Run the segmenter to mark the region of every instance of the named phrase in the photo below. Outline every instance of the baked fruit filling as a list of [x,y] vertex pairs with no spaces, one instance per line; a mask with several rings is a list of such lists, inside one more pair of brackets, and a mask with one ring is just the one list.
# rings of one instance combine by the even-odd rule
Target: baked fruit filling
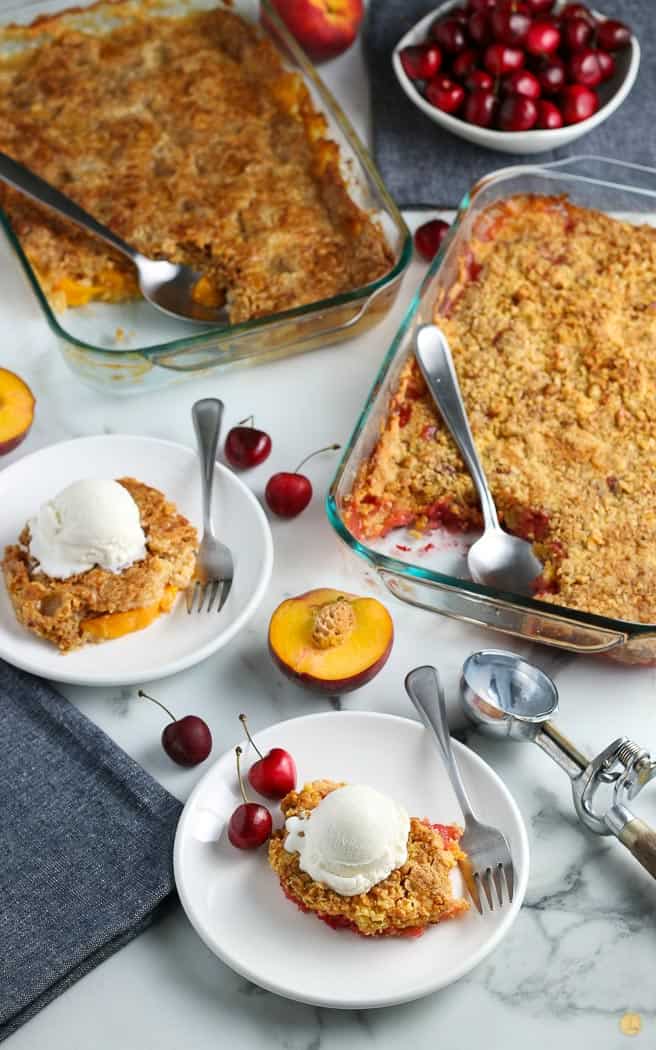
[[[532,542],[545,570],[535,586],[541,600],[611,617],[646,622],[656,622],[656,514],[653,497],[656,452],[656,229],[614,219],[555,197],[522,195],[487,208],[476,221],[452,286],[435,306],[434,319],[449,339],[472,428],[504,527]],[[434,405],[413,357],[404,365],[375,449],[362,467],[343,510],[354,535],[371,540],[403,525],[421,532],[440,526],[455,530],[480,529],[482,521],[473,483]]]
[[[169,18],[151,1],[138,13],[117,5],[108,14],[118,24],[108,31],[94,32],[66,13],[6,31],[12,48],[0,61],[0,148],[59,188],[144,255],[192,265],[204,275],[196,290],[202,304],[226,307],[233,324],[331,297],[377,280],[394,262],[381,229],[351,198],[340,170],[340,153],[300,76],[285,69],[274,46],[237,14],[220,8]],[[80,306],[92,300],[115,302],[140,296],[132,264],[102,242],[2,184],[0,202],[55,309]]]
[[64,653],[88,643],[106,641],[149,626],[159,616],[172,608],[178,590],[186,587],[194,575],[198,540],[196,530],[159,491],[132,478],[120,478],[119,482],[127,491],[137,505],[146,541],[146,556],[118,573],[98,567],[61,579],[44,574],[30,552],[30,528],[24,527],[17,544],[7,547],[2,564],[7,589],[18,621],[30,631],[54,644]]
[[[464,855],[458,844],[463,830],[455,825],[445,826],[411,817],[407,845],[407,861],[365,892],[346,897],[312,877],[299,866],[299,852],[290,852],[284,846],[289,831],[284,829],[274,832],[269,845],[269,863],[278,877],[285,896],[304,912],[310,912],[334,929],[347,929],[364,936],[419,936],[429,926],[461,914],[468,910],[467,901],[453,896],[450,873]],[[325,797],[343,785],[328,779],[309,782],[299,791],[292,791],[281,800],[281,810],[286,819],[297,816],[307,817]]]

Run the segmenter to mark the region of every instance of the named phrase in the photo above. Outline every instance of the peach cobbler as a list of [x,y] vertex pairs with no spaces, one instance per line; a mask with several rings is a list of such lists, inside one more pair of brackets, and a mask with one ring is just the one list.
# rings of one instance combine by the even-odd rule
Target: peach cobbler
[[449,875],[464,855],[458,844],[463,830],[455,825],[434,825],[408,815],[399,804],[367,786],[342,784],[325,779],[308,783],[299,791],[291,791],[280,803],[286,827],[274,833],[269,845],[269,861],[287,898],[305,912],[310,912],[334,929],[347,929],[365,936],[418,936],[429,926],[468,911],[467,901],[454,896]]
[[[40,174],[145,255],[190,264],[204,275],[197,289],[205,305],[226,306],[232,324],[332,297],[374,281],[390,269],[393,259],[380,227],[351,199],[341,172],[339,151],[299,74],[284,69],[278,53],[260,31],[229,10],[213,9],[172,17],[158,11],[158,3],[146,0],[138,10],[121,3],[102,5],[116,25],[100,32],[80,17],[76,23],[67,13],[38,19],[32,26],[7,28],[2,38],[19,45],[0,59],[0,149]],[[48,297],[56,308],[74,307],[96,299],[112,302],[139,297],[135,272],[129,261],[99,240],[59,218],[8,187],[1,186],[0,202]]]
[[[434,318],[449,340],[474,435],[504,526],[532,542],[544,568],[535,593],[540,599],[584,611],[644,622],[656,622],[656,228],[618,220],[559,198],[523,195],[487,207],[474,222],[467,250],[460,254],[456,279],[435,307]],[[343,512],[356,536],[373,539],[400,525],[423,531],[440,525],[464,531],[481,527],[481,515],[473,484],[426,387],[413,356],[404,364],[375,448],[361,469]]]
[[78,480],[42,506],[38,514],[26,524],[17,543],[6,548],[2,565],[7,588],[17,620],[31,632],[55,644],[64,653],[90,642],[103,642],[149,626],[159,615],[172,609],[177,592],[187,586],[194,574],[198,541],[196,530],[159,491],[130,477],[115,481]]

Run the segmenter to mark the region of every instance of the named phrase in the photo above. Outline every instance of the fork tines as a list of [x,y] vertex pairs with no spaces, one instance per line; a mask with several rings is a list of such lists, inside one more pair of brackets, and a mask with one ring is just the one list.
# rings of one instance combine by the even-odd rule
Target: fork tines
[[197,612],[202,612],[206,596],[208,599],[206,611],[210,613],[216,601],[216,612],[220,611],[224,603],[224,598],[227,597],[226,590],[226,580],[213,579],[202,583],[199,579],[189,585],[185,593],[187,612],[192,613],[195,604],[197,604]]
[[483,915],[482,896],[480,891],[482,887],[490,911],[494,911],[495,907],[493,888],[495,889],[499,907],[503,907],[504,901],[504,893],[503,888],[505,879],[507,902],[511,903],[513,899],[514,887],[514,870],[511,862],[504,864],[500,862],[493,867],[488,866],[480,871],[473,871],[470,878],[465,880],[472,900],[479,913]]

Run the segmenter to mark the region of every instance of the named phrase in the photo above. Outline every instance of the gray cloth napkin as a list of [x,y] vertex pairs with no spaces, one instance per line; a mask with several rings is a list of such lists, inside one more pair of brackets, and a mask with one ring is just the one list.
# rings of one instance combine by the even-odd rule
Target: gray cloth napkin
[[49,685],[0,661],[0,1042],[46,1004],[143,930],[170,901],[173,888],[172,861],[173,837],[181,805],[99,729]]
[[401,207],[454,207],[481,176],[503,166],[517,163],[544,162],[582,154],[599,154],[633,162],[656,166],[656,135],[654,131],[654,110],[656,95],[656,63],[652,54],[656,33],[656,0],[607,0],[591,3],[609,17],[617,17],[629,23],[642,45],[642,61],[637,80],[628,98],[606,122],[568,147],[528,157],[482,149],[434,125],[403,93],[391,65],[391,54],[399,39],[422,17],[439,6],[439,0],[370,0],[364,34],[364,48],[370,82],[374,156],[389,190]]

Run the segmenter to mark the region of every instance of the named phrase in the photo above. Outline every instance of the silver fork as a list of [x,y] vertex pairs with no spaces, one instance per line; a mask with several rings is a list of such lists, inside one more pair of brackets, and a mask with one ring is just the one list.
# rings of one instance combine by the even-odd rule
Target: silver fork
[[233,558],[230,549],[215,537],[212,517],[212,499],[216,454],[224,406],[220,399],[206,398],[195,402],[192,408],[192,417],[196,436],[201,475],[203,515],[203,535],[198,554],[196,579],[191,582],[186,591],[186,601],[188,614],[192,612],[197,598],[197,611],[201,613],[206,597],[208,598],[207,612],[211,611],[216,600],[218,613],[223,608],[231,589],[234,571]]
[[501,831],[480,821],[475,817],[454,756],[448,726],[446,702],[438,673],[433,666],[424,666],[415,669],[408,674],[405,681],[406,691],[427,728],[432,731],[440,749],[450,780],[464,816],[465,830],[460,842],[468,861],[460,863],[460,869],[470,895],[479,913],[484,914],[480,889],[482,885],[490,911],[494,911],[493,886],[496,890],[499,906],[503,906],[503,888],[505,879],[507,901],[512,903],[514,888],[514,869],[508,841]]

